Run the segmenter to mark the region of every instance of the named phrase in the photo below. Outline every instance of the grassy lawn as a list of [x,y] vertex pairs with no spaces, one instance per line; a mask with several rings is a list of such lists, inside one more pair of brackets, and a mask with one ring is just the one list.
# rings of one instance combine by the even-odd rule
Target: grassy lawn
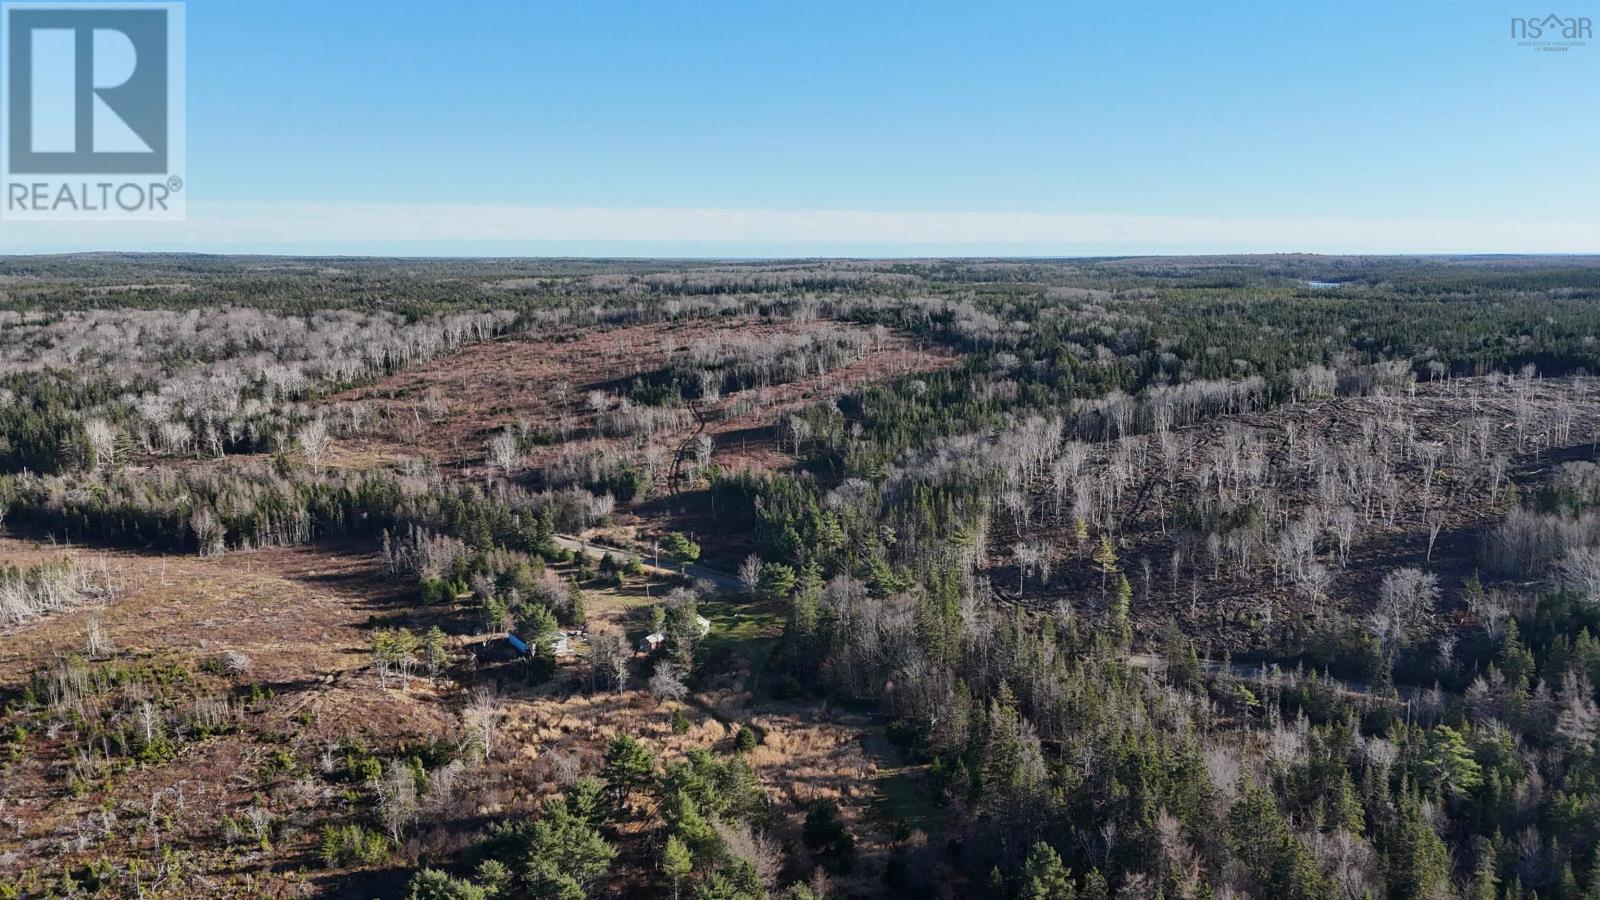
[[[730,649],[756,662],[763,661],[782,632],[784,617],[780,606],[751,600],[714,597],[699,600],[698,611],[713,624],[702,645],[712,649]],[[630,577],[621,588],[583,587],[591,631],[597,628],[615,628],[624,630],[631,644],[636,644],[648,630],[648,607],[663,601],[674,585],[670,581],[650,579],[648,595],[644,579]]]
[[753,669],[759,668],[765,661],[782,632],[784,619],[776,607],[750,600],[730,600],[718,598],[700,601],[699,612],[712,623],[710,632],[703,641],[704,647],[714,650],[726,648],[747,658]]
[[873,781],[877,794],[871,806],[873,813],[889,823],[903,822],[912,829],[922,831],[933,839],[942,838],[946,825],[945,811],[934,801],[923,771],[927,767],[912,767],[887,771]]

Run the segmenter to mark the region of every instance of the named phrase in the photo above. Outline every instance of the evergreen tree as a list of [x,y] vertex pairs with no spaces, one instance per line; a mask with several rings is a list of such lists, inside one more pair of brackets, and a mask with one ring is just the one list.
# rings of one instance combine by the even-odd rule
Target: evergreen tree
[[559,627],[556,617],[547,607],[539,603],[529,602],[524,604],[517,611],[517,635],[532,648],[536,657],[547,659],[553,658]]
[[668,837],[663,853],[662,868],[671,883],[674,899],[678,897],[683,880],[688,877],[692,870],[693,862],[692,856],[686,844],[674,835]]
[[797,584],[797,575],[790,566],[780,563],[767,563],[761,566],[758,584],[758,593],[761,598],[770,602],[781,602],[787,599]]
[[488,895],[484,889],[465,880],[454,878],[442,871],[424,868],[413,877],[408,887],[407,900],[487,900]]
[[590,888],[607,874],[617,852],[603,837],[597,829],[573,815],[564,802],[557,801],[549,805],[544,816],[534,823],[523,862],[524,883],[531,896],[540,900],[563,899],[586,896]]
[[1022,872],[1022,885],[1018,894],[1019,900],[1075,900],[1076,893],[1068,871],[1055,850],[1047,843],[1041,841],[1035,843],[1028,853]]
[[1094,561],[1098,570],[1102,576],[1102,588],[1104,586],[1108,577],[1120,571],[1118,556],[1109,535],[1102,534],[1093,556]]
[[1481,768],[1460,732],[1448,726],[1441,725],[1429,732],[1425,765],[1430,775],[1431,783],[1452,798],[1459,798],[1480,786],[1483,781]]
[[632,793],[645,787],[653,778],[656,760],[648,747],[631,735],[617,734],[608,742],[601,774],[611,794],[613,805],[619,809],[624,807]]
[[1125,650],[1129,648],[1132,642],[1131,601],[1132,593],[1129,581],[1125,574],[1117,573],[1115,591],[1108,612],[1108,632],[1118,648]]
[[1397,896],[1419,900],[1442,900],[1451,896],[1448,850],[1440,837],[1422,817],[1416,798],[1409,795],[1401,801],[1400,815],[1389,854],[1389,883]]

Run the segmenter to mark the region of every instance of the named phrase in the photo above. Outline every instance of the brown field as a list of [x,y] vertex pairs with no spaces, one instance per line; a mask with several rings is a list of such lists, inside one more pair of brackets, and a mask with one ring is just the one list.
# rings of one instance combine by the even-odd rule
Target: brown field
[[234,650],[252,656],[256,677],[279,684],[328,680],[366,665],[366,626],[370,618],[399,602],[399,585],[379,572],[380,559],[371,550],[313,545],[234,553],[213,558],[60,548],[0,537],[0,559],[23,567],[68,556],[92,567],[104,566],[114,590],[114,601],[98,612],[81,609],[25,626],[0,640],[0,684],[9,684],[56,653],[82,650],[87,618],[96,614],[119,651],[143,653],[173,651],[202,655]]
[[[859,327],[821,320],[805,323],[733,317],[715,322],[689,321],[545,334],[521,334],[477,344],[329,399],[330,404],[362,403],[391,423],[386,433],[340,444],[334,453],[335,463],[353,466],[369,465],[420,454],[438,464],[462,466],[482,462],[487,439],[504,426],[524,420],[546,427],[562,423],[570,439],[536,452],[528,463],[535,468],[561,453],[622,446],[625,442],[596,435],[596,414],[585,405],[588,391],[615,388],[635,376],[660,370],[689,343],[729,337],[752,338],[802,334],[825,329],[865,331]],[[710,422],[706,430],[716,442],[713,460],[726,467],[785,467],[794,460],[778,446],[773,426],[783,414],[808,404],[842,395],[864,384],[903,374],[932,371],[955,364],[957,358],[944,348],[920,345],[891,333],[880,348],[849,365],[824,374],[763,389],[756,410],[725,416],[728,409],[757,391],[730,393],[704,409]],[[682,430],[656,435],[658,445],[673,449],[696,431],[692,420]]]
[[[346,547],[309,546],[240,552],[208,559],[57,547],[0,537],[0,561],[25,566],[67,558],[103,572],[114,589],[110,603],[95,609],[79,608],[12,629],[0,636],[0,696],[16,697],[31,673],[62,655],[83,652],[88,620],[97,617],[116,651],[108,664],[151,672],[183,669],[191,680],[183,695],[235,695],[243,711],[238,731],[182,743],[175,759],[159,765],[113,766],[78,788],[71,783],[81,769],[76,750],[52,733],[30,733],[27,754],[7,765],[0,781],[0,869],[22,874],[31,866],[108,856],[149,857],[162,847],[195,852],[186,864],[205,874],[152,894],[182,896],[200,884],[219,895],[288,896],[368,890],[333,879],[314,889],[299,872],[315,870],[319,823],[342,817],[343,801],[316,779],[308,779],[325,749],[346,736],[376,747],[453,735],[457,724],[447,702],[423,680],[413,680],[409,691],[379,689],[369,668],[369,628],[402,612],[397,583],[383,576],[375,553]],[[256,807],[270,810],[277,825],[271,851],[228,838],[225,816],[241,822]],[[227,650],[245,654],[251,661],[249,672],[226,677],[201,670]],[[281,750],[294,760],[293,770],[268,774],[261,769],[268,754]]]

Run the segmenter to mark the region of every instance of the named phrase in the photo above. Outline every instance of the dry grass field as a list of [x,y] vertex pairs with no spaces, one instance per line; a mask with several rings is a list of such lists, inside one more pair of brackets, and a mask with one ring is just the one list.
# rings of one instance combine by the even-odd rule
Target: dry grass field
[[[370,670],[370,633],[373,623],[405,616],[396,582],[384,577],[371,550],[322,545],[272,549],[207,558],[59,547],[0,537],[0,561],[24,567],[67,560],[92,570],[111,587],[104,602],[44,618],[0,633],[0,696],[19,699],[37,672],[48,682],[68,659],[83,659],[91,620],[112,647],[106,660],[79,664],[126,679],[120,688],[76,701],[81,711],[135,728],[142,698],[178,711],[203,698],[227,703],[234,725],[210,736],[179,735],[171,758],[145,763],[92,761],[52,726],[26,735],[29,752],[7,763],[0,784],[0,869],[22,876],[34,865],[92,865],[98,858],[171,856],[171,866],[152,866],[147,885],[153,896],[186,896],[200,884],[221,895],[294,896],[313,891],[300,872],[317,868],[318,825],[343,816],[346,802],[317,777],[320,758],[342,739],[379,747],[454,736],[458,726],[446,698],[420,679],[407,690],[380,690]],[[271,819],[269,843],[251,837],[251,816]],[[30,721],[25,712],[0,716],[7,728]],[[223,672],[217,665],[233,653],[240,670]]]
[[[535,451],[526,462],[534,470],[562,455],[628,447],[629,442],[599,435],[597,412],[586,402],[590,391],[624,389],[631,378],[661,370],[694,345],[736,340],[755,342],[833,332],[866,335],[865,328],[821,320],[804,323],[735,317],[709,322],[662,323],[539,334],[521,334],[477,344],[328,399],[332,407],[355,403],[371,408],[389,427],[374,438],[339,444],[332,455],[334,462],[358,466],[422,454],[435,463],[457,466],[481,464],[488,439],[501,428],[526,421],[563,434],[561,442]],[[777,441],[774,425],[786,413],[896,375],[930,371],[952,365],[957,358],[944,348],[889,333],[860,359],[826,373],[768,387],[725,395],[701,409],[709,422],[705,431],[714,439],[713,460],[722,466],[782,468],[794,462]],[[696,423],[686,415],[680,427],[655,435],[654,443],[673,448],[696,431]]]

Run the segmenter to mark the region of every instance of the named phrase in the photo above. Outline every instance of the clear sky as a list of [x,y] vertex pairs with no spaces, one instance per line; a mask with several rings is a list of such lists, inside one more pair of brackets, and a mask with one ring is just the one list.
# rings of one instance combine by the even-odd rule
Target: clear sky
[[1035,255],[1241,251],[1400,252],[1600,252],[1600,41],[1563,53],[1535,52],[1510,38],[1511,15],[1600,16],[1597,0],[1462,2],[828,2],[583,2],[193,0],[187,7],[188,223],[0,227],[0,251],[163,248],[231,251],[560,255],[920,255],[989,253]]

